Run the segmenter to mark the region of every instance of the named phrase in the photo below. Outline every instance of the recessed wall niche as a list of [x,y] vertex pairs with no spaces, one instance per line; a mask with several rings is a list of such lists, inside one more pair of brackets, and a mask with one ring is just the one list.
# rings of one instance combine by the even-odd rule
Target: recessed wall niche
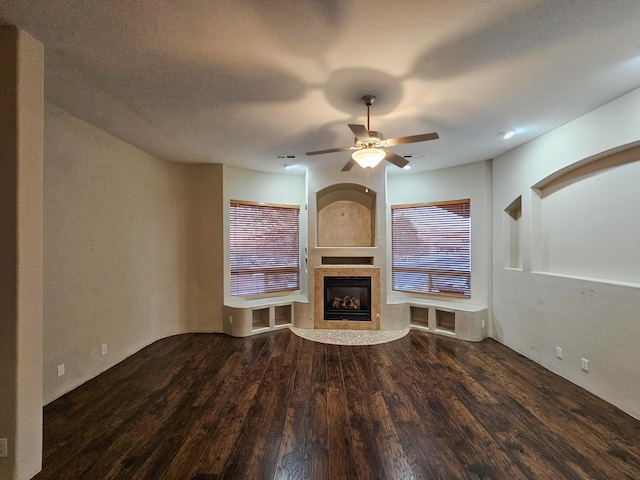
[[635,206],[640,203],[640,191],[637,186],[640,175],[640,144],[635,144],[625,149],[618,148],[575,163],[549,176],[531,187],[539,192],[540,204],[536,226],[540,236],[540,248],[538,254],[536,270],[558,275],[584,278],[605,282],[609,281],[640,285],[640,257],[637,252],[640,241],[640,229]]
[[520,248],[521,238],[522,222],[521,218],[522,214],[521,197],[519,195],[505,210],[504,222],[505,234],[505,266],[508,268],[522,268],[521,246]]
[[361,185],[344,183],[330,186],[317,192],[317,246],[322,247],[374,247],[375,231],[375,214],[376,192]]

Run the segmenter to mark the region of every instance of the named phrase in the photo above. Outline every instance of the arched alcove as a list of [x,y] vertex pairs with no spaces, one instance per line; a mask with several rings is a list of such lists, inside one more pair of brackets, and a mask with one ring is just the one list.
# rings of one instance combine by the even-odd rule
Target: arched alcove
[[504,223],[505,267],[509,268],[522,269],[521,245],[522,215],[522,198],[519,196],[504,209]]
[[375,214],[376,192],[361,185],[348,183],[342,183],[329,186],[317,192],[317,246],[322,247],[374,247],[375,235]]
[[538,192],[537,201],[539,205],[537,227],[541,246],[537,263],[541,271],[557,274],[607,281],[640,284],[640,257],[637,246],[640,242],[640,225],[637,221],[636,206],[640,201],[640,191],[637,186],[640,175],[640,147],[636,145],[609,152],[584,160],[551,175],[532,187]]

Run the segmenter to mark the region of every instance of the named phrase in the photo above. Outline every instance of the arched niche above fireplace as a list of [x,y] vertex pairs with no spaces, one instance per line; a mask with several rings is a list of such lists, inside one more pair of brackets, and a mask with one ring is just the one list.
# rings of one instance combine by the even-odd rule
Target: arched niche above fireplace
[[375,233],[375,214],[376,192],[361,185],[348,183],[343,183],[330,186],[317,192],[317,246],[322,247],[374,247]]

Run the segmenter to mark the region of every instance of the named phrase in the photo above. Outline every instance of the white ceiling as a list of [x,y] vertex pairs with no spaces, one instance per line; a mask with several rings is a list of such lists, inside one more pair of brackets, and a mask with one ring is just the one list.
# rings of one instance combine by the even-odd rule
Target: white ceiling
[[[49,102],[160,158],[182,162],[224,163],[266,171],[282,171],[283,162],[305,165],[324,163],[340,169],[350,156],[348,152],[306,157],[303,152],[352,145],[353,137],[346,123],[366,123],[366,110],[359,100],[365,93],[379,96],[372,110],[371,127],[389,138],[438,131],[440,140],[394,147],[396,154],[421,156],[410,161],[414,172],[490,159],[640,86],[640,2],[636,0],[346,0],[0,0],[0,23],[17,25],[45,44],[45,96]],[[515,127],[519,134],[507,142],[498,133]],[[297,154],[296,161],[277,160],[274,154]],[[402,172],[396,166],[389,173]]]

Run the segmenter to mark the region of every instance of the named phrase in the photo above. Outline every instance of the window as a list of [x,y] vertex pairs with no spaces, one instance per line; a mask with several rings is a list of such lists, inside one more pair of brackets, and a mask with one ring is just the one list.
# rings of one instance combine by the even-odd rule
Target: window
[[392,290],[470,297],[471,293],[470,286],[471,263],[470,246],[470,199],[428,204],[392,206]]
[[230,206],[230,296],[257,295],[280,291],[295,290],[299,288],[299,206],[292,206],[260,204],[231,200]]

